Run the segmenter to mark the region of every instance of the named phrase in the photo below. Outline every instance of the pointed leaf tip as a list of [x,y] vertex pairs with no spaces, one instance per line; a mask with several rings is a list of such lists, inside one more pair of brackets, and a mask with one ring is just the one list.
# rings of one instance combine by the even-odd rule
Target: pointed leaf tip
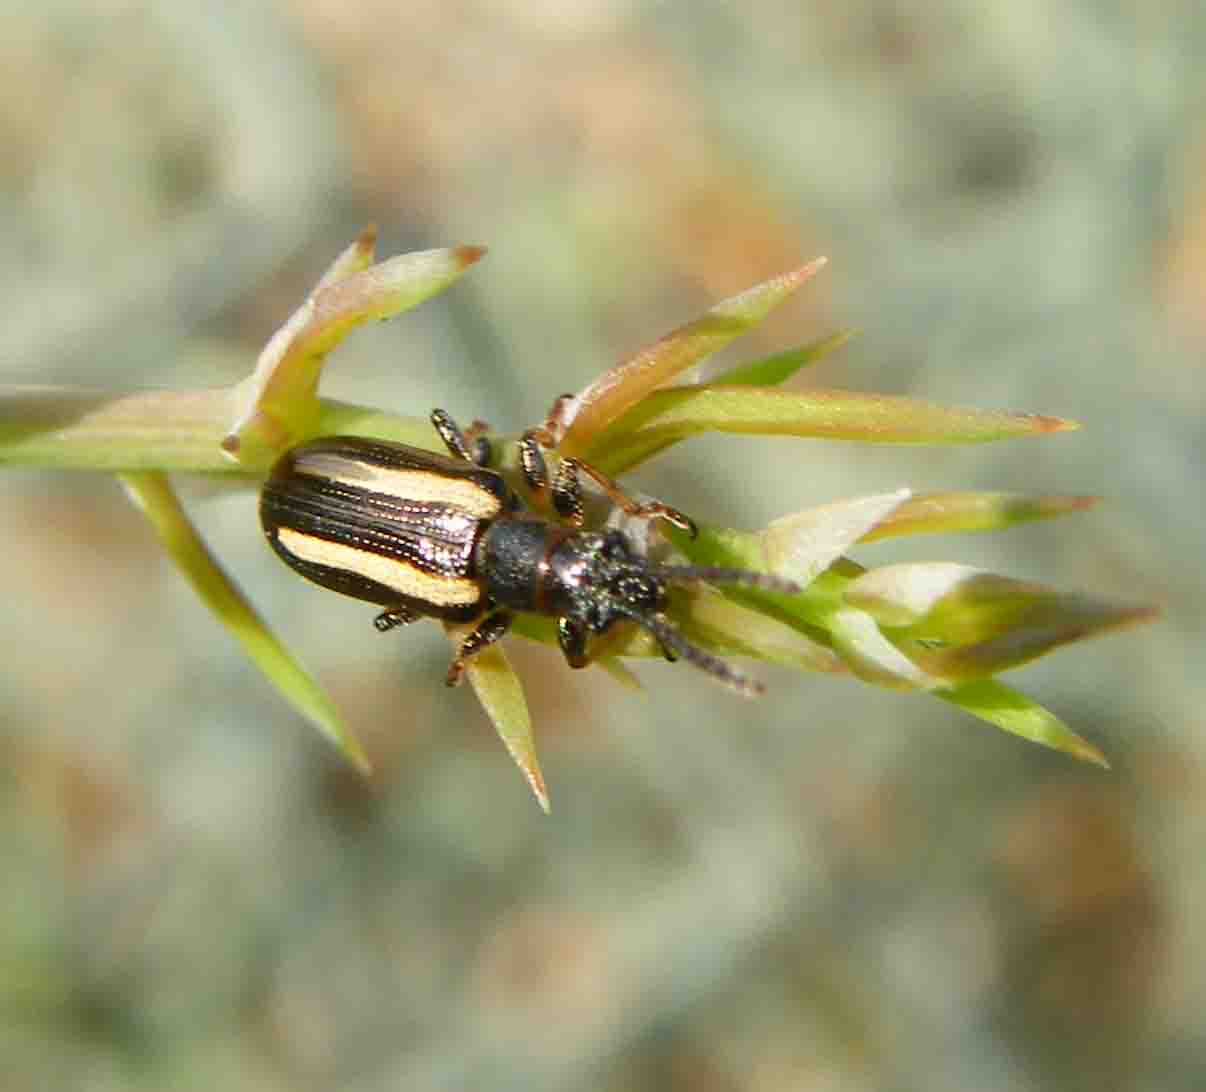
[[455,247],[453,252],[461,268],[465,268],[481,259],[487,252],[487,247],[480,245],[465,244]]
[[1027,415],[1033,423],[1036,432],[1057,432],[1078,430],[1082,427],[1079,421],[1051,416],[1034,414],[1036,415]]
[[119,476],[132,502],[144,513],[174,562],[208,608],[242,646],[247,655],[279,693],[364,774],[371,772],[371,765],[359,741],[347,726],[327,694],[272,632],[210,552],[186,514],[167,478],[159,472],[128,472]]
[[1091,508],[1100,501],[1101,497],[1078,495],[1034,495],[1000,492],[951,491],[916,495],[869,531],[860,541],[866,543],[899,536],[921,534],[994,531],[1022,523],[1065,515]]
[[994,679],[983,679],[949,688],[930,691],[937,697],[1005,731],[1086,762],[1108,769],[1108,760],[1097,747],[1074,732],[1056,716],[1026,696]]
[[774,277],[722,301],[703,314],[621,361],[578,393],[576,414],[562,437],[559,447],[562,454],[582,456],[605,428],[659,387],[719,350],[763,320],[772,309],[793,293],[826,262],[822,258],[794,270]]
[[[481,704],[511,756],[518,766],[543,811],[547,814],[550,810],[549,796],[536,752],[530,716],[520,682],[499,644],[493,644],[474,655],[467,663],[466,674]],[[471,627],[446,624],[445,628],[455,648]]]
[[1066,752],[1073,757],[1097,766],[1105,770],[1112,769],[1110,762],[1103,752],[1097,747],[1080,736],[1075,736],[1074,740],[1069,741],[1069,745]]

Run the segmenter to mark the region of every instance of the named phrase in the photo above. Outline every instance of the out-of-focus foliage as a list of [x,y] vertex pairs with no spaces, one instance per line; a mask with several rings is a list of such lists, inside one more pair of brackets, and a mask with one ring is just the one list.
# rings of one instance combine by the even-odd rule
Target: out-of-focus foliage
[[[328,258],[367,222],[377,222],[388,254],[481,239],[491,260],[414,316],[349,338],[326,392],[350,404],[437,406],[507,428],[543,414],[551,391],[576,390],[652,332],[820,252],[841,260],[747,345],[743,359],[853,326],[860,336],[790,388],[853,386],[953,405],[1032,408],[1081,421],[1082,431],[1043,442],[933,451],[743,437],[688,439],[635,477],[643,489],[730,526],[759,527],[784,512],[910,488],[1106,497],[1091,513],[958,540],[965,564],[1167,609],[1162,624],[1064,653],[1020,673],[1018,683],[1111,755],[1108,774],[1004,737],[933,701],[766,669],[771,693],[753,708],[667,665],[636,665],[646,697],[561,668],[554,653],[514,641],[558,810],[548,821],[533,808],[470,695],[438,687],[447,651],[436,634],[373,635],[359,606],[298,585],[257,541],[250,497],[185,496],[214,549],[360,729],[377,773],[369,786],[303,730],[206,614],[107,478],[7,472],[0,480],[8,590],[0,689],[4,916],[0,954],[0,1083],[16,1088],[659,1088],[1198,1089],[1206,1063],[1200,1041],[1202,868],[1203,518],[1199,512],[1206,245],[1201,116],[1206,19],[1199,4],[983,3],[442,5],[296,4],[30,6],[5,16],[0,63],[3,381],[110,388],[234,383]],[[876,543],[876,565],[952,557],[947,540],[927,536]]]

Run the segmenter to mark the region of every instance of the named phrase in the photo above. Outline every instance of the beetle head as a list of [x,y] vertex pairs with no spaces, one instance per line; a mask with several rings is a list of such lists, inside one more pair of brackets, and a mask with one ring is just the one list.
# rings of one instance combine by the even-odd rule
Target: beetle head
[[613,531],[580,533],[567,540],[564,548],[550,557],[550,567],[558,585],[558,612],[595,635],[605,633],[616,621],[625,620],[638,624],[654,636],[670,659],[682,658],[748,697],[762,691],[762,685],[740,674],[724,661],[691,643],[665,615],[670,584],[700,581],[740,585],[785,594],[797,594],[801,588],[792,582],[754,571],[719,567],[658,565],[639,554],[620,531]]

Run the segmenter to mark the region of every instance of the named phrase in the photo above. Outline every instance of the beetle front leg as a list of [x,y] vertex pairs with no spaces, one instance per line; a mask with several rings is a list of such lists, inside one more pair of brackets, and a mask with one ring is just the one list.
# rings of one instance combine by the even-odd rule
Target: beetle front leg
[[[559,646],[570,668],[584,668],[592,662],[587,653],[587,644],[589,637],[589,630],[582,622],[567,616],[557,618],[557,630]],[[666,660],[674,664],[678,659],[678,655],[660,639],[659,645]]]
[[476,419],[467,430],[462,431],[453,419],[446,411],[437,408],[432,411],[430,418],[432,424],[452,455],[479,466],[487,466],[490,460],[490,445],[483,435],[490,427],[484,422]]
[[469,658],[496,642],[509,630],[514,616],[508,611],[496,611],[486,617],[467,635],[460,642],[457,653],[450,665],[445,680],[446,685],[450,687],[458,685],[461,680]]
[[543,429],[533,428],[524,432],[518,443],[519,460],[521,472],[530,495],[537,504],[547,508],[549,504],[549,481],[547,464],[543,454],[542,448],[549,445],[550,438]]
[[586,652],[588,633],[587,628],[582,622],[567,616],[557,618],[558,643],[570,668],[585,668],[589,662]]

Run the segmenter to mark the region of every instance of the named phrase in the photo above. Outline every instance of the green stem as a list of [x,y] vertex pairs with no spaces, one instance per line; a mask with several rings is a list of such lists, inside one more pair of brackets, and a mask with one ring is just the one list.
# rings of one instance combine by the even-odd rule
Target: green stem
[[[261,475],[264,465],[245,465],[231,459],[220,447],[236,415],[232,388],[181,391],[159,390],[108,392],[75,388],[0,386],[0,463],[110,472],[148,470],[245,475]],[[346,403],[323,400],[320,408],[319,433],[346,432],[430,446],[437,440],[428,422]]]

